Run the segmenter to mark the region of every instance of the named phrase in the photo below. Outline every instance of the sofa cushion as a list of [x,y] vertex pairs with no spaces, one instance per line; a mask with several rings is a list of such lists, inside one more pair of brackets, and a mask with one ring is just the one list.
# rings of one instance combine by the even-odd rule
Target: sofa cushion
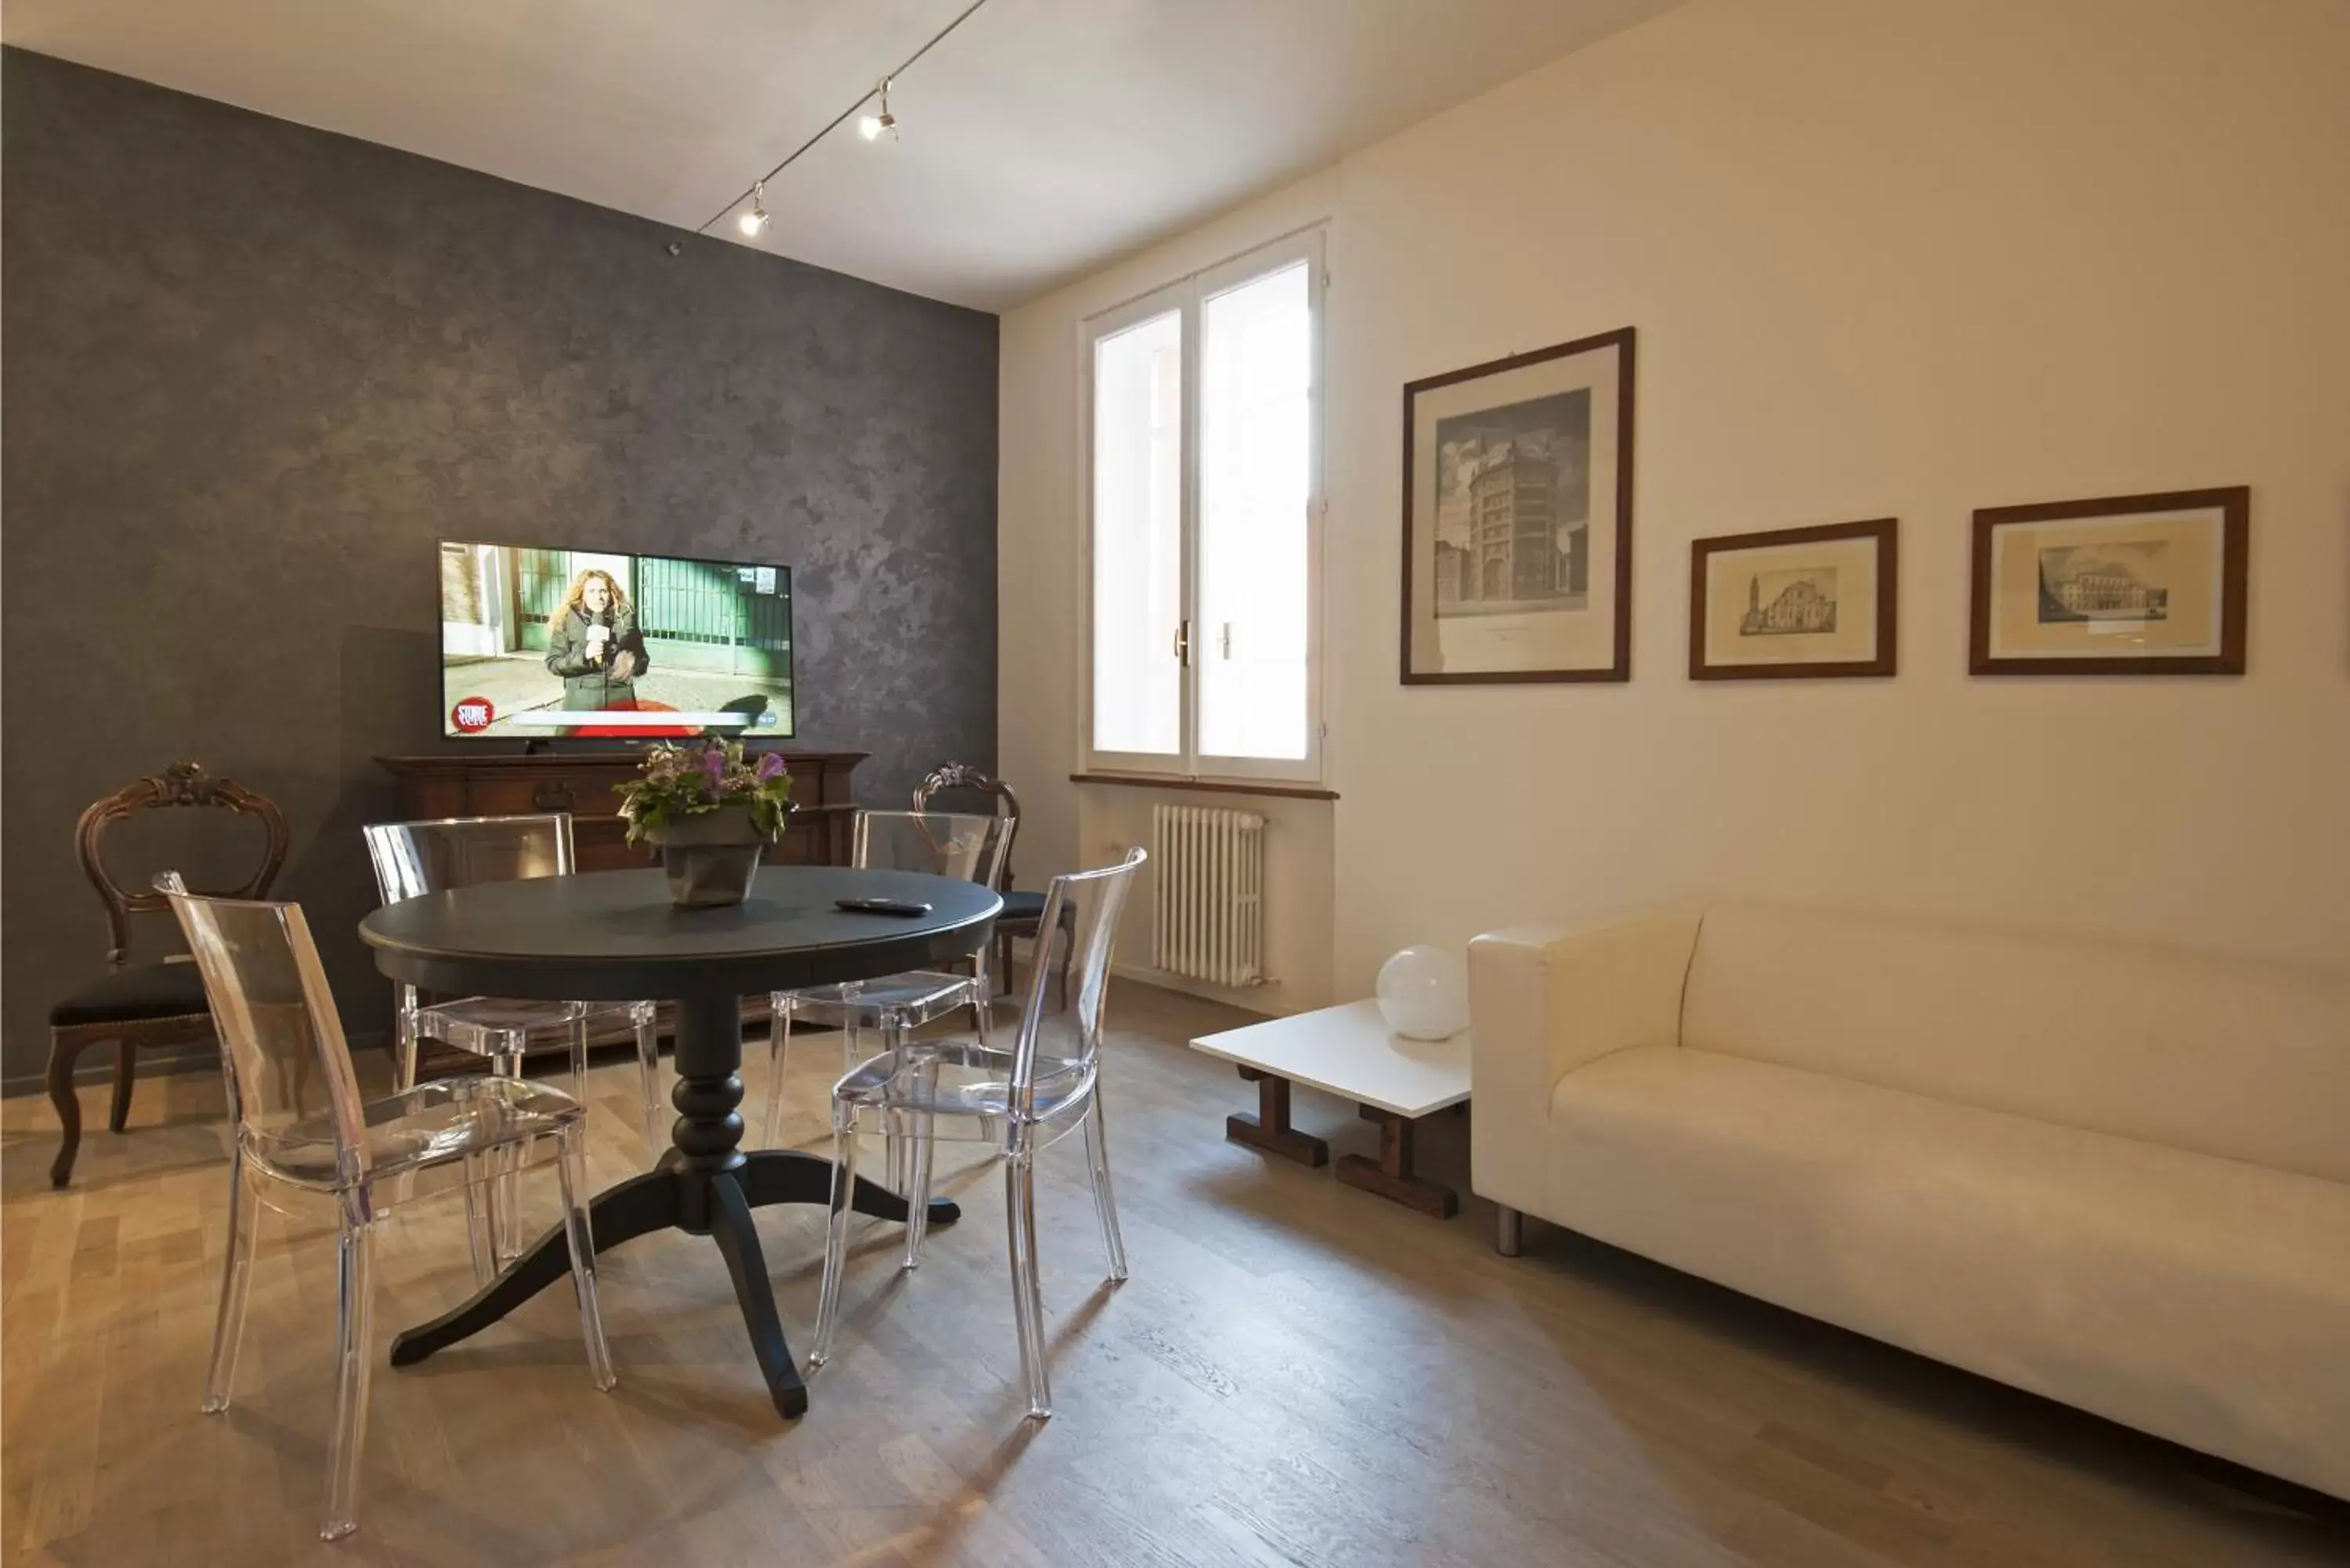
[[2350,1187],[2262,1167],[1972,1108],[1786,1067],[1684,1048],[1643,1047],[1612,1054],[1566,1075],[1553,1095],[1547,1215],[1573,1228],[1769,1301],[2338,1494],[2350,1497]]
[[1875,920],[1816,911],[1729,908],[1703,915],[1686,988],[1681,1044],[1699,1049],[1769,1062],[2102,1132],[2350,1182],[2350,976],[2281,964],[2230,961],[2156,948],[2000,933],[1913,920]]

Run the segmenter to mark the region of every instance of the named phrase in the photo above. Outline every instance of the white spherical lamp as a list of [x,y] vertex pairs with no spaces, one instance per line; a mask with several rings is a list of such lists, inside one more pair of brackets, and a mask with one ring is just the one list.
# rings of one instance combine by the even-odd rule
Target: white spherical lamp
[[1386,961],[1377,977],[1376,992],[1378,1008],[1388,1027],[1398,1034],[1418,1040],[1443,1040],[1458,1033],[1469,1023],[1468,981],[1464,966],[1451,952],[1433,946],[1415,945],[1402,949]]

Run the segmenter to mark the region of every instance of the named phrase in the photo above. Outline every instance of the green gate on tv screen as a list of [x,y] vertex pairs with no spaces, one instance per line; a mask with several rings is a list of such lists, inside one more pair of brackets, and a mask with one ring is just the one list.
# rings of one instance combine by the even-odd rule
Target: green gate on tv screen
[[560,607],[568,587],[572,566],[569,551],[517,548],[513,551],[515,607],[515,646],[522,649],[544,654],[548,645],[549,626],[555,611]]
[[790,614],[787,574],[781,569],[642,556],[632,558],[633,597],[654,667],[746,676],[762,680],[786,680],[790,668]]

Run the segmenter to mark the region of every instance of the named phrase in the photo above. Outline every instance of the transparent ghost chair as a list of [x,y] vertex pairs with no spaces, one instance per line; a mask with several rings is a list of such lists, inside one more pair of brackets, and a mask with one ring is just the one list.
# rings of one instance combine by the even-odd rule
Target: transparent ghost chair
[[[988,955],[984,950],[974,955],[971,975],[920,970],[877,979],[772,993],[770,1025],[770,1082],[765,1129],[771,1145],[781,1139],[784,1075],[791,1023],[799,1018],[842,1031],[844,1068],[863,1058],[862,1035],[868,1030],[878,1033],[883,1051],[897,1050],[911,1030],[962,1008],[969,1008],[983,1044],[991,1038],[991,997]],[[858,867],[916,871],[972,881],[994,888],[1017,824],[1012,817],[974,814],[860,811],[854,821],[851,864]],[[893,1184],[902,1189],[904,1173],[893,1144],[889,1175]]]
[[[397,988],[395,1086],[403,1090],[414,1085],[420,1042],[429,1039],[484,1058],[494,1075],[518,1079],[531,1033],[563,1028],[568,1033],[573,1097],[584,1104],[587,1042],[592,1025],[623,1017],[633,1026],[640,1075],[642,1129],[655,1155],[666,1149],[654,1003],[553,1002],[472,996],[422,1005],[416,987],[403,983]],[[382,901],[386,904],[446,889],[573,873],[576,867],[571,818],[568,813],[372,825],[363,828]],[[492,1250],[476,1257],[477,1271],[485,1275],[518,1254],[523,1237],[510,1182],[493,1202]]]
[[818,1315],[809,1359],[812,1369],[828,1359],[837,1324],[858,1133],[877,1126],[905,1139],[910,1150],[910,1213],[902,1266],[915,1267],[922,1243],[935,1140],[993,1144],[1003,1156],[1014,1306],[1030,1416],[1042,1420],[1052,1414],[1035,1227],[1035,1160],[1045,1147],[1082,1125],[1094,1199],[1113,1283],[1128,1275],[1112,1192],[1099,1072],[1106,989],[1119,916],[1146,852],[1137,847],[1118,866],[1055,877],[1046,894],[1044,929],[1070,931],[1069,972],[1076,979],[1074,1004],[1054,1018],[1046,1039],[1045,1002],[1050,977],[1045,965],[1034,969],[1013,1048],[1004,1051],[977,1041],[930,1038],[886,1051],[852,1069],[834,1088],[833,1112],[835,1171]]
[[292,1189],[332,1198],[338,1208],[337,1399],[323,1537],[333,1541],[352,1532],[372,1364],[372,1239],[375,1223],[393,1204],[462,1183],[473,1231],[484,1228],[478,1194],[494,1172],[551,1158],[557,1170],[565,1227],[589,1371],[599,1389],[615,1383],[598,1313],[586,1189],[583,1106],[560,1090],[511,1078],[462,1075],[362,1102],[333,998],[299,906],[191,896],[172,873],[156,883],[170,897],[204,982],[221,1043],[234,1136],[227,1251],[203,1409],[216,1414],[229,1406],[249,1286],[260,1194]]

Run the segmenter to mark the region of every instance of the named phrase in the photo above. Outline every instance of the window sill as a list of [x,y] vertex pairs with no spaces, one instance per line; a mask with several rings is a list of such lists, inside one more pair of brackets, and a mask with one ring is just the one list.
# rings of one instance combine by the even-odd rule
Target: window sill
[[1336,801],[1340,797],[1336,791],[1315,785],[1272,781],[1252,782],[1224,782],[1177,776],[1092,773],[1071,774],[1071,783],[1165,790],[1238,794],[1276,798]]

